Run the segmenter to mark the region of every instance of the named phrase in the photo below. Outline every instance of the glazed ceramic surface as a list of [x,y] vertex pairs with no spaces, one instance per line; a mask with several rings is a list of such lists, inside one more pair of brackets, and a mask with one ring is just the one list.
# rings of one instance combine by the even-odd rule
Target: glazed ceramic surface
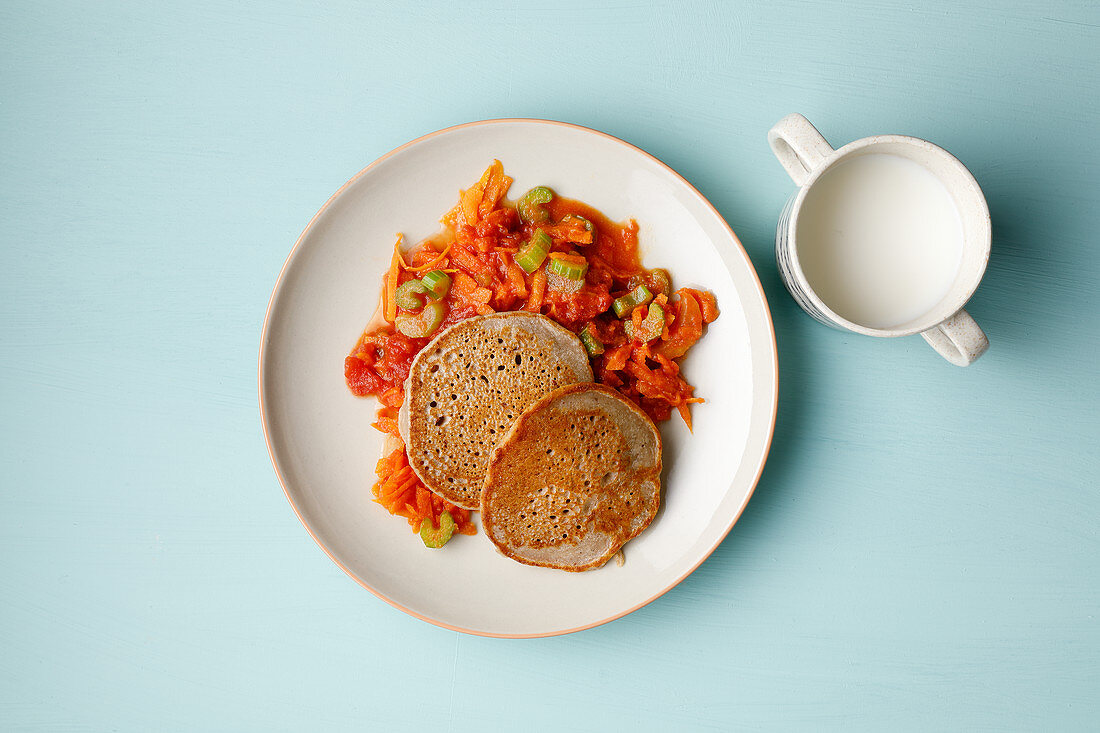
[[[978,286],[986,269],[991,246],[991,227],[989,211],[983,194],[975,179],[962,163],[941,148],[921,139],[898,135],[881,135],[860,139],[835,150],[806,118],[797,113],[784,118],[769,131],[768,139],[776,156],[799,188],[789,199],[780,216],[776,231],[776,260],[784,284],[803,310],[826,325],[872,336],[896,337],[920,333],[945,359],[959,366],[969,365],[987,350],[989,343],[983,331],[963,308]],[[799,259],[798,242],[799,218],[811,189],[828,173],[845,162],[867,155],[897,156],[915,162],[935,176],[953,199],[961,221],[963,241],[960,264],[951,286],[932,308],[907,322],[888,328],[872,328],[845,318],[828,305],[810,283]]]
[[[507,636],[553,635],[609,621],[637,608],[673,587],[707,557],[731,528],[750,497],[765,460],[775,422],[777,388],[775,341],[766,301],[752,266],[733,232],[701,194],[659,161],[620,140],[585,128],[535,120],[499,120],[450,128],[407,144],[372,164],[337,192],[308,225],[290,255],[271,298],[260,353],[260,406],[273,463],[294,510],[322,548],[353,578],[390,604],[433,623],[477,634]],[[675,286],[697,286],[714,292],[722,314],[682,363],[683,372],[706,402],[693,408],[694,435],[676,417],[661,426],[664,440],[664,502],[654,523],[625,547],[625,564],[577,574],[520,565],[499,555],[483,535],[455,537],[442,551],[427,550],[403,519],[391,516],[370,499],[383,436],[372,428],[377,402],[353,397],[343,382],[342,364],[376,307],[396,231],[412,243],[436,231],[439,219],[495,157],[514,178],[512,198],[535,185],[549,185],[561,195],[591,203],[614,220],[637,219],[643,264],[670,270]]]

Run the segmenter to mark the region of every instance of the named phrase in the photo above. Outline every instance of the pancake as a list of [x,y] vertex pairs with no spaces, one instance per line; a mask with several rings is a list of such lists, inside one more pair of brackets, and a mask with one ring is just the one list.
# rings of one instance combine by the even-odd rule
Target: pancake
[[480,505],[480,494],[489,457],[496,444],[528,406],[558,387],[593,380],[587,353],[577,336],[545,316],[519,311],[471,317],[444,330],[415,356],[405,387],[406,398],[399,415],[399,430],[407,448],[410,466],[426,487],[457,506],[477,510]]
[[570,571],[582,571],[601,567],[629,540],[638,535],[655,517],[660,503],[661,435],[646,413],[611,388],[594,384],[577,384],[560,388],[530,406],[519,418],[491,455],[481,498],[481,521],[485,534],[503,554],[521,563]]

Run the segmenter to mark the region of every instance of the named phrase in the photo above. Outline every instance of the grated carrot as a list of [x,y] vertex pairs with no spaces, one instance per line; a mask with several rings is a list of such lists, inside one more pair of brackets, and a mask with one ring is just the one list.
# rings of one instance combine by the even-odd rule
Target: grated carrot
[[384,315],[387,322],[393,323],[396,317],[396,289],[398,284],[399,270],[403,262],[400,251],[403,240],[403,235],[399,233],[395,242],[389,270],[386,277],[384,292]]
[[417,266],[405,265],[403,261],[401,261],[401,266],[408,271],[415,272],[419,272],[432,269],[438,264],[446,259],[451,248],[451,244],[447,244],[442,252],[440,252],[438,256],[429,262]]
[[545,268],[539,268],[532,277],[529,289],[529,293],[527,301],[524,307],[525,310],[537,313],[541,311],[546,291],[548,277]]
[[406,518],[414,532],[418,532],[424,519],[428,517],[438,529],[441,514],[445,511],[451,514],[460,534],[476,534],[476,527],[471,520],[469,511],[453,505],[432,494],[419,480],[409,465],[405,449],[402,445],[377,462],[376,473],[379,479],[372,487],[372,493],[376,501],[392,514]]

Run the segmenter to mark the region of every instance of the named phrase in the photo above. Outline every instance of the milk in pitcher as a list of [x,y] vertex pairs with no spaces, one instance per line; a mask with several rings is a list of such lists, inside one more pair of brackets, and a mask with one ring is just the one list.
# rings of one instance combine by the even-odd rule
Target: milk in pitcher
[[871,328],[897,328],[928,313],[947,295],[959,271],[964,239],[962,223],[954,200],[935,175],[913,160],[890,154],[875,153],[857,156],[826,172],[813,186],[804,202],[797,232],[797,257],[811,287],[832,310],[847,320]]

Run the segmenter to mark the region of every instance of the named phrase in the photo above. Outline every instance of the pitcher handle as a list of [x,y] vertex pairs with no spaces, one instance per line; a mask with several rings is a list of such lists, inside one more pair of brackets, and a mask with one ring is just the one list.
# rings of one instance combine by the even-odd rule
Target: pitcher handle
[[941,323],[921,333],[924,339],[942,356],[956,366],[969,366],[989,348],[989,342],[984,332],[965,310],[960,309],[957,313]]
[[795,113],[788,115],[779,121],[768,133],[768,141],[774,153],[796,185],[802,186],[821,165],[823,161],[835,151],[820,133],[803,115]]

